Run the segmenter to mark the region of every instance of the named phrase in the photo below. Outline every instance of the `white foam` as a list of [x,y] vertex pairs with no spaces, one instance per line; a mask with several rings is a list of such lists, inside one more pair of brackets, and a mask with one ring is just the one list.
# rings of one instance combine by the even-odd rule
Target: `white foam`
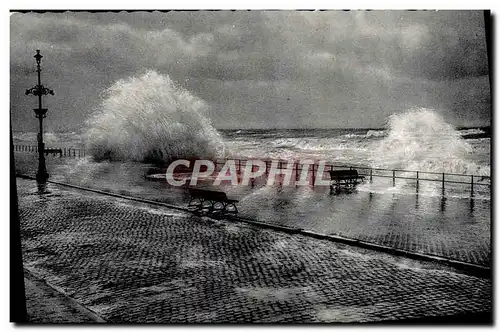
[[225,148],[221,136],[211,124],[210,120],[204,114],[208,107],[205,102],[175,84],[169,77],[150,70],[141,76],[128,78],[116,82],[106,90],[106,97],[99,108],[88,121],[89,129],[85,135],[90,154],[97,159],[127,160],[142,161],[146,159],[162,161],[167,161],[178,158],[183,159],[206,158],[212,159],[224,155]]
[[459,131],[455,130],[453,126],[445,122],[439,113],[433,109],[419,108],[390,116],[388,121],[389,133],[374,150],[371,157],[372,166],[384,168],[396,168],[400,169],[463,174],[490,175],[490,166],[476,164],[470,157],[472,153],[472,147],[461,136]]

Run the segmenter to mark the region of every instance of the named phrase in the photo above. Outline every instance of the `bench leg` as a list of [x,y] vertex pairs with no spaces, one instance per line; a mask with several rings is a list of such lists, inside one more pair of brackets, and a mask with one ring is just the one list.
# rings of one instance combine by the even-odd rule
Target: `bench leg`
[[194,206],[198,207],[202,205],[203,205],[203,200],[200,198],[191,198],[189,202],[188,207],[196,207]]
[[199,212],[203,211],[204,207],[204,202],[206,201],[201,198],[192,198],[189,203],[188,207],[192,207],[196,209],[193,211]]
[[[205,209],[209,212],[211,212],[213,209],[213,202],[209,200],[204,200],[203,204],[201,206],[201,210],[205,210]],[[208,204],[205,204],[206,203]]]
[[225,204],[222,202],[215,201],[212,205],[212,211],[215,212],[219,213],[220,212],[224,212],[225,208]]
[[233,203],[229,203],[225,204],[225,211],[228,213],[237,214],[238,212],[236,205]]

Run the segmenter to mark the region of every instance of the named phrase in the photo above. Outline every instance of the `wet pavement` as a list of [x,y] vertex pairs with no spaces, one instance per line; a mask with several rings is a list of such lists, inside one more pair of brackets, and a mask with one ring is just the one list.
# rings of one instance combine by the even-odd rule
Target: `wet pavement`
[[[392,188],[392,179],[375,178],[371,184],[368,180],[354,191],[332,194],[327,187],[265,186],[258,182],[253,186],[235,186],[224,184],[214,189],[225,191],[230,198],[238,199],[239,216],[289,227],[303,229],[325,234],[342,236],[402,250],[438,256],[487,267],[491,267],[491,201],[487,198],[489,194],[478,191],[477,196],[470,200],[466,187],[462,198],[447,192],[445,196],[440,195],[439,183],[420,183],[420,193],[416,194],[412,184],[399,180]],[[184,189],[171,187],[164,181],[147,181],[144,176],[148,170],[148,165],[136,163],[93,163],[85,159],[53,158],[48,161],[51,179],[76,185],[182,206],[188,205],[189,198]],[[34,174],[35,156],[16,153],[16,169],[23,173]],[[200,186],[210,186],[209,181],[199,181]]]
[[109,322],[203,323],[246,322],[370,322],[415,319],[428,317],[484,314],[491,311],[491,280],[463,274],[435,263],[425,263],[311,238],[297,234],[293,235],[222,220],[215,220],[165,208],[48,184],[48,188],[37,188],[35,181],[17,179],[25,269],[40,277],[49,285]]
[[37,277],[26,271],[25,274],[25,286],[27,317],[28,324],[66,324],[83,323],[87,324],[101,322],[105,322],[82,306],[76,303],[61,293],[47,285],[44,280]]

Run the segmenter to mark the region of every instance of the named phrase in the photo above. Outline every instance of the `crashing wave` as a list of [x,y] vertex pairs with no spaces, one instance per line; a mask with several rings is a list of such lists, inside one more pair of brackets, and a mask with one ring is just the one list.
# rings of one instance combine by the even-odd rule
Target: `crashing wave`
[[194,96],[186,90],[176,85],[168,75],[163,75],[151,70],[140,76],[119,80],[106,90],[106,96],[99,108],[88,121],[88,129],[85,135],[88,150],[95,160],[127,160],[153,162],[168,162],[177,158],[188,159],[203,158],[212,159],[225,154],[225,148],[221,137],[204,113],[208,108],[204,101]]
[[453,126],[447,123],[435,110],[423,108],[416,108],[403,113],[390,116],[388,122],[388,134],[373,151],[371,162],[374,167],[395,168],[411,170],[465,174],[474,174],[486,176],[490,174],[490,167],[477,164],[470,159],[472,148],[461,136],[459,131],[455,130]]

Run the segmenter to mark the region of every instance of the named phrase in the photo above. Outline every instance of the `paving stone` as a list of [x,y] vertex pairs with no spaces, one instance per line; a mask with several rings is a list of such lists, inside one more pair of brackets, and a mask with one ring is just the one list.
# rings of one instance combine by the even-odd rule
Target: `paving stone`
[[195,323],[218,322],[367,322],[491,311],[491,280],[466,275],[437,264],[419,262],[299,235],[293,235],[222,220],[214,220],[168,209],[101,195],[50,185],[51,195],[32,195],[34,181],[17,179],[24,262],[27,268],[110,322]]

